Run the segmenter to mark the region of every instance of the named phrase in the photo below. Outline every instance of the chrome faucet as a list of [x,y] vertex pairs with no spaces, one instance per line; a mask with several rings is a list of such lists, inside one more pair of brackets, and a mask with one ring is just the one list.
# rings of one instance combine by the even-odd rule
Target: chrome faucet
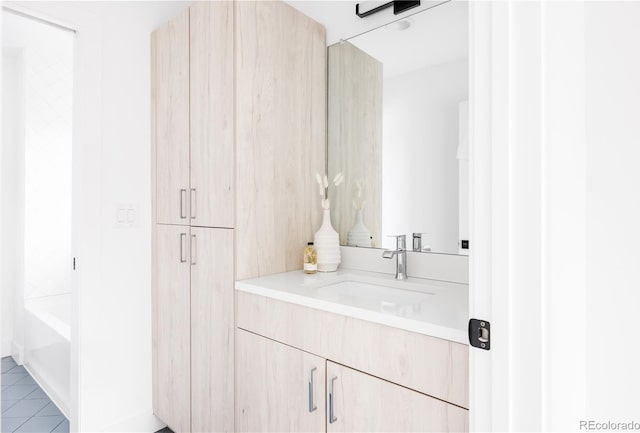
[[416,252],[422,252],[422,233],[415,233],[414,231],[413,236],[413,251]]
[[396,251],[388,250],[383,251],[383,258],[390,259],[396,256],[397,261],[396,264],[396,279],[401,280],[407,280],[406,265],[406,235],[399,235],[395,236],[391,236],[396,238]]

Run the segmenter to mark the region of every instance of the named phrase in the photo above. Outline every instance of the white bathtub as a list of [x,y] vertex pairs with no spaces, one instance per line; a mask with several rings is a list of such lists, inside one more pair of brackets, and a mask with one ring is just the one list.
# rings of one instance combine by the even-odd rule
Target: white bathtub
[[24,363],[25,367],[63,413],[69,419],[70,389],[70,336],[71,294],[63,294],[25,300],[25,308]]

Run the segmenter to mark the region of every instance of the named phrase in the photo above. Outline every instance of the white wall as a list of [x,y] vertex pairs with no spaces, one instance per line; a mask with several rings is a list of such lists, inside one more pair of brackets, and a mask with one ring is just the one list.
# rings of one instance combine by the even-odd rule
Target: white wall
[[[72,330],[72,407],[72,430],[93,431],[152,431],[161,425],[152,417],[151,382],[151,259],[150,162],[150,31],[187,6],[181,2],[39,2],[27,4],[31,11],[78,29],[75,46],[74,145],[74,219],[73,252],[79,266],[73,277],[74,312],[78,322]],[[138,222],[132,228],[120,228],[115,225],[115,209],[120,204],[135,204]]]
[[586,301],[587,323],[585,331],[587,346],[587,383],[588,395],[586,406],[588,419],[640,422],[640,405],[638,397],[640,386],[640,350],[638,346],[638,322],[640,303],[639,263],[640,259],[640,173],[637,166],[640,159],[640,79],[640,52],[637,48],[637,42],[640,38],[640,2],[585,2],[586,117],[586,200],[587,272]]
[[422,69],[391,77],[385,77],[383,85],[383,164],[382,221],[383,247],[396,247],[385,235],[403,233],[424,232],[423,245],[429,245],[436,252],[458,253],[458,162],[457,158],[459,103],[468,98],[468,62],[464,60]]
[[23,171],[24,161],[24,58],[21,50],[5,50],[3,54],[2,75],[2,102],[3,106],[2,113],[3,131],[0,161],[1,161],[0,196],[1,208],[0,240],[1,252],[0,272],[2,319],[2,356],[14,355],[19,361],[23,344],[23,329],[19,325],[22,321],[23,295],[23,243],[24,175]]
[[[128,417],[139,415],[143,418],[151,413],[151,260],[150,141],[150,32],[169,17],[174,15],[185,6],[174,3],[150,2],[105,7],[104,29],[114,29],[105,33],[103,45],[102,96],[102,162],[101,222],[102,232],[101,290],[95,292],[83,307],[95,312],[97,316],[85,331],[95,352],[91,364],[92,374],[86,377],[85,387],[93,391],[91,402],[82,409],[87,425],[101,428],[130,430],[136,420],[127,421]],[[134,228],[119,228],[114,225],[116,208],[121,204],[133,204],[137,212]],[[114,411],[103,410],[105,401]]]

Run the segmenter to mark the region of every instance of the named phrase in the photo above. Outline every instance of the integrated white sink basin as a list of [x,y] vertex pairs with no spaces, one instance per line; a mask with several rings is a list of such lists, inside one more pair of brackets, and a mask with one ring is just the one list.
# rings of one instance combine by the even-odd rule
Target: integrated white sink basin
[[335,303],[349,305],[373,311],[378,311],[384,313],[405,316],[407,315],[402,310],[408,308],[412,310],[416,310],[420,308],[421,304],[429,300],[433,293],[415,291],[391,287],[383,281],[377,284],[351,280],[347,280],[322,286],[317,288],[316,298]]
[[468,340],[467,334],[468,308],[468,286],[464,284],[414,278],[402,281],[396,280],[393,275],[349,270],[341,270],[332,273],[307,275],[299,271],[290,272],[236,282],[237,290],[247,292],[326,311],[429,335],[466,344]]

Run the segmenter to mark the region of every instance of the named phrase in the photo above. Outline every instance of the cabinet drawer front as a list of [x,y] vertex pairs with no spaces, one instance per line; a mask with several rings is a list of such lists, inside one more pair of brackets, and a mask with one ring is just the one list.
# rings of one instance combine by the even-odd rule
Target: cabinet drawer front
[[354,368],[468,409],[468,346],[436,338],[298,305],[244,292],[237,291],[237,326]]
[[328,405],[327,432],[468,432],[468,410],[447,403],[389,382],[332,362],[327,362],[327,390]]
[[325,360],[321,358],[243,330],[237,330],[237,432],[325,432]]

